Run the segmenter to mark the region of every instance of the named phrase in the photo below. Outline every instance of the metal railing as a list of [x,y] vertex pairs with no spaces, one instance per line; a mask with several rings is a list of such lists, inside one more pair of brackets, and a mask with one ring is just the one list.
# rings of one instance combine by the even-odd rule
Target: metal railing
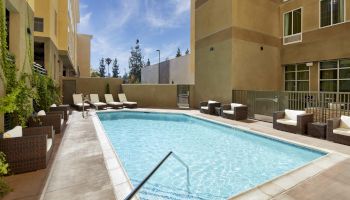
[[274,112],[286,109],[297,110],[304,110],[308,113],[314,113],[314,121],[319,122],[325,122],[329,119],[342,116],[340,115],[350,115],[350,93],[342,92],[305,92],[275,91],[257,91],[237,90],[233,90],[232,95],[232,102],[242,103],[248,106],[249,108],[248,114],[250,118],[256,118],[257,115],[272,116],[273,112]]
[[33,70],[38,73],[42,75],[47,75],[47,71],[44,67],[39,64],[34,62],[33,65]]
[[153,175],[162,165],[171,155],[178,161],[186,168],[187,178],[187,188],[189,191],[190,181],[190,174],[188,165],[179,157],[174,153],[171,150],[156,166],[141,182],[137,187],[133,189],[131,193],[123,200],[131,200],[138,192],[143,186]]

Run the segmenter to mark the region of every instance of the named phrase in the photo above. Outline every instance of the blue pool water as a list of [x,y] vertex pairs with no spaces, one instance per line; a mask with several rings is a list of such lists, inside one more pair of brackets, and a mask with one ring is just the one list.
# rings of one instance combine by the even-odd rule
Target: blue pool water
[[133,112],[122,111],[110,113],[98,113],[99,118],[123,165],[132,183],[136,187],[169,151],[176,153],[190,168],[190,186],[187,188],[186,169],[171,156],[154,175],[140,192],[141,199],[206,199],[211,200],[224,199],[272,179],[292,170],[302,166],[326,154],[325,153],[282,142],[230,127],[180,114],[168,114]]

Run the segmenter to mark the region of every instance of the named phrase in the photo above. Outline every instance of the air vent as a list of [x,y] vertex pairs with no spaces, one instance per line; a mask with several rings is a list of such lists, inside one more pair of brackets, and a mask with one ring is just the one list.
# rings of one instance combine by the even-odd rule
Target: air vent
[[287,36],[283,38],[283,44],[286,44],[284,45],[288,44],[300,42],[302,41],[302,34],[296,34],[298,35]]

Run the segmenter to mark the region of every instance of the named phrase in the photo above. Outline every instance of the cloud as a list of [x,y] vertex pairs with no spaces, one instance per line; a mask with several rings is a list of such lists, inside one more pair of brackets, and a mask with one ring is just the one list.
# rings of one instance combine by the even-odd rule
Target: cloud
[[92,13],[90,12],[87,13],[82,16],[81,15],[79,26],[79,32],[86,33],[92,32],[91,31],[91,19],[90,21]]

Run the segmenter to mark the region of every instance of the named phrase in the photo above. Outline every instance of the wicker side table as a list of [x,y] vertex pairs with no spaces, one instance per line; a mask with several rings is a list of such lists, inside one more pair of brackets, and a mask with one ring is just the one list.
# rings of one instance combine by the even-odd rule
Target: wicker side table
[[215,114],[219,116],[221,116],[222,108],[220,107],[215,107]]
[[308,133],[307,133],[309,136],[323,139],[326,139],[326,135],[327,125],[326,123],[315,122],[313,123],[309,123],[308,126]]

